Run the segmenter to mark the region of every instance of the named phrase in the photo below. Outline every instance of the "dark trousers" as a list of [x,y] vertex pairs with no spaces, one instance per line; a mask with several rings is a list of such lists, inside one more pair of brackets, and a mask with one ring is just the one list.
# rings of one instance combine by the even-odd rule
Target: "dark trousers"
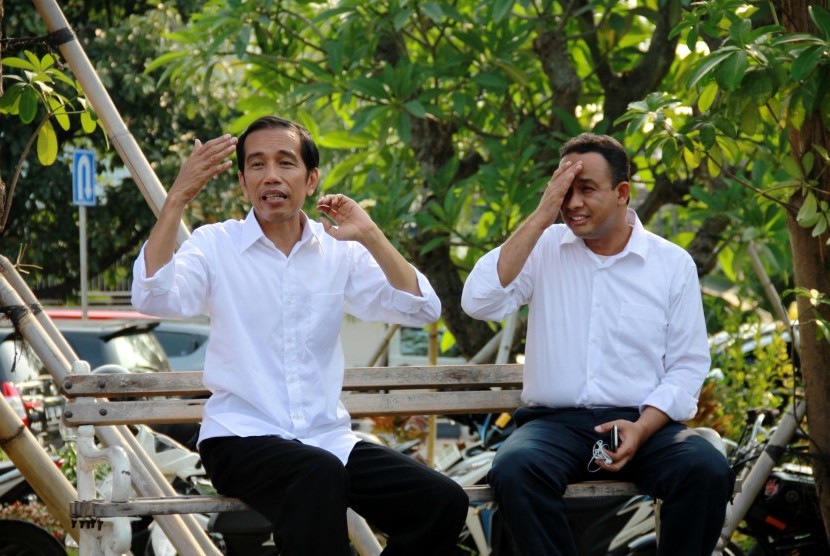
[[725,457],[705,439],[684,425],[672,422],[656,433],[640,447],[634,458],[618,473],[602,471],[591,473],[588,469],[597,435],[593,429],[596,425],[619,419],[636,420],[640,414],[636,408],[554,410],[547,408],[520,408],[516,414],[517,428],[498,450],[489,477],[497,501],[517,545],[525,556],[577,556],[577,550],[567,520],[563,493],[569,483],[590,480],[610,479],[633,482],[644,492],[663,501],[661,509],[658,556],[710,556],[721,531],[728,502],[732,494],[735,477]]
[[346,556],[350,554],[345,510],[350,507],[388,537],[383,554],[389,556],[456,555],[456,544],[467,514],[468,496],[457,483],[422,464],[389,448],[360,441],[353,450],[346,465],[327,451],[275,436],[255,437],[224,437],[207,439],[201,442],[199,448],[205,470],[220,494],[237,497],[266,517],[273,525],[284,556]]

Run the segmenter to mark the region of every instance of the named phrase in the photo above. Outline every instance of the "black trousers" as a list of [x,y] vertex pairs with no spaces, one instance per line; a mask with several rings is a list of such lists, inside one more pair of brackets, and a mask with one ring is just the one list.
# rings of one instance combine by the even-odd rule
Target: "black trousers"
[[598,437],[593,429],[597,425],[618,419],[636,420],[640,414],[636,408],[608,409],[577,409],[521,408],[516,413],[517,428],[498,450],[489,477],[497,501],[517,545],[525,556],[576,556],[577,549],[568,524],[563,494],[569,483],[590,480],[608,479],[634,482],[644,492],[663,501],[661,509],[658,556],[710,556],[715,546],[724,521],[727,504],[732,494],[735,476],[725,457],[704,438],[680,423],[672,422],[656,433],[640,447],[634,458],[619,472],[589,472],[593,447]]
[[274,436],[253,437],[220,437],[203,440],[199,448],[205,470],[220,494],[237,497],[266,517],[273,525],[284,556],[346,556],[350,554],[345,510],[350,507],[388,537],[383,554],[387,556],[447,556],[457,554],[456,544],[467,514],[468,497],[461,487],[451,479],[406,456],[386,447],[361,441],[354,448],[345,467],[337,457],[324,450]]

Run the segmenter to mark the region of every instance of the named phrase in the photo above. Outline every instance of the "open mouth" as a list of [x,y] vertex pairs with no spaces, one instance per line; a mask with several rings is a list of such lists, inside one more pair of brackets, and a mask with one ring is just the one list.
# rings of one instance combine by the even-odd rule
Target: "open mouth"
[[262,196],[262,199],[266,201],[274,201],[285,200],[289,197],[287,195],[279,192],[275,192],[271,193],[267,193]]

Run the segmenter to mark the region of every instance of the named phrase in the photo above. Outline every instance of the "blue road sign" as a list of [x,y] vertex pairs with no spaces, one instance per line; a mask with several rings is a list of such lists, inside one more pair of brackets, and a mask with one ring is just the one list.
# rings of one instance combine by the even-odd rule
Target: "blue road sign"
[[95,160],[95,152],[91,150],[81,149],[73,149],[73,164],[72,168],[73,180],[73,204],[81,206],[95,206],[97,202],[95,188],[96,169]]

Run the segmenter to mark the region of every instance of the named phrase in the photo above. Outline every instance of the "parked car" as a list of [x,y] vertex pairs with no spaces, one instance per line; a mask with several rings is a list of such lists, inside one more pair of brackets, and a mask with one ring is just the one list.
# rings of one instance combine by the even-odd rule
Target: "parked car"
[[172,371],[199,371],[204,370],[204,362],[207,349],[210,330],[210,325],[206,322],[166,320],[160,320],[152,331],[166,352]]
[[[204,361],[210,329],[207,319],[193,320],[179,320],[161,319],[131,310],[105,309],[92,309],[86,311],[85,320],[98,322],[109,321],[120,321],[137,324],[150,322],[155,323],[152,330],[165,352],[169,363],[170,369],[174,371],[184,371],[203,370]],[[83,321],[85,316],[80,308],[47,308],[46,313],[55,321]]]
[[[46,445],[57,445],[61,444],[60,421],[63,401],[51,376],[33,350],[14,329],[8,321],[0,321],[0,387],[5,397],[34,434]],[[54,323],[81,360],[87,361],[93,370],[106,365],[116,365],[132,372],[163,372],[171,370],[167,355],[152,330],[158,324],[153,321],[87,321],[54,319]]]

